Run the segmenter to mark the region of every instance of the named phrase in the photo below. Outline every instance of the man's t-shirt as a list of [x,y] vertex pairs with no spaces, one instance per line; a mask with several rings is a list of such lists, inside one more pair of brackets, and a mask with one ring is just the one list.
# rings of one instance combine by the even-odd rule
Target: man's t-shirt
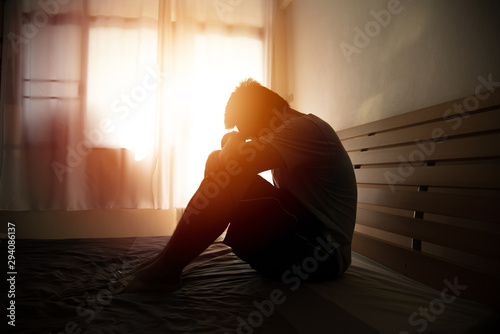
[[351,263],[351,242],[353,234],[356,216],[357,188],[352,164],[336,133],[329,124],[312,114],[290,118],[273,132],[268,134],[260,139],[272,145],[282,156],[286,164],[286,168],[279,168],[272,171],[274,184],[279,188],[288,190],[303,203],[318,220],[322,222],[325,228],[324,234],[334,246],[338,248],[340,255],[340,273],[344,272]]

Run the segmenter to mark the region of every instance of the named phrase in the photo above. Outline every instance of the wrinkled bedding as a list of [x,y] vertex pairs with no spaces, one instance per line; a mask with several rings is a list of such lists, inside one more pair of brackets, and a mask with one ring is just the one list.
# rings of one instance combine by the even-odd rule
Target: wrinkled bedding
[[487,325],[491,327],[497,316],[489,307],[457,298],[453,303],[446,304],[432,320],[419,315],[410,317],[422,307],[427,307],[441,292],[404,277],[354,252],[352,264],[343,277],[332,282],[304,283],[297,279],[284,282],[273,281],[262,277],[234,255],[229,248],[218,240],[186,268],[182,288],[173,292],[130,293],[118,294],[111,285],[118,270],[125,272],[153,256],[167,243],[169,237],[141,237],[137,238],[50,240],[16,240],[16,327],[6,325],[8,332],[21,333],[277,333],[439,333],[485,332]]

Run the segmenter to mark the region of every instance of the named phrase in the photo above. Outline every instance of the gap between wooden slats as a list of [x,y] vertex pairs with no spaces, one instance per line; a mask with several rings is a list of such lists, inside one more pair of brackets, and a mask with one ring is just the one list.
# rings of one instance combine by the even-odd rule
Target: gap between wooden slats
[[455,136],[496,130],[500,129],[500,109],[496,109],[462,117],[458,117],[444,121],[444,120],[406,128],[353,139],[344,140],[342,144],[347,151],[367,149],[412,143],[419,141],[450,137]]
[[[411,125],[425,123],[431,121],[443,119],[447,110],[453,107],[454,104],[462,105],[464,101],[467,97],[447,102],[394,116],[349,128],[336,131],[340,139],[343,140],[350,138],[359,137],[373,133],[401,128]],[[497,90],[484,100],[479,99],[479,106],[473,112],[479,111],[483,109],[494,107],[500,105],[500,90]]]
[[442,215],[483,221],[495,223],[499,223],[498,212],[499,197],[493,197],[457,195],[447,193],[407,191],[371,188],[358,187],[358,202],[363,203],[409,210]]
[[[485,257],[500,260],[500,248],[496,247],[500,242],[500,235],[454,226],[437,223],[426,220],[400,216],[359,208],[357,209],[357,224],[372,227],[397,234],[464,251]],[[470,240],[474,240],[473,245]]]
[[442,142],[428,142],[424,145],[419,146],[414,144],[391,148],[370,150],[361,152],[351,152],[349,155],[353,165],[393,163],[406,163],[410,162],[415,163],[429,161],[434,161],[464,159],[475,159],[500,157],[500,133],[494,133],[462,138],[452,138]]
[[500,162],[493,163],[447,166],[435,166],[413,167],[409,169],[405,167],[377,168],[367,168],[355,169],[356,180],[358,184],[390,184],[392,179],[393,184],[404,185],[436,186],[441,187],[475,188],[496,189],[500,189]]

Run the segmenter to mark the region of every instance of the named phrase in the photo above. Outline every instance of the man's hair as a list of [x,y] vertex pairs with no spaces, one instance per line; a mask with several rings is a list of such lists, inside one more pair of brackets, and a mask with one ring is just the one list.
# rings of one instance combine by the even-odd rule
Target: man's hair
[[226,129],[231,129],[241,122],[248,122],[262,119],[266,119],[272,115],[274,109],[282,110],[289,107],[289,103],[276,93],[269,89],[263,86],[258,82],[252,78],[248,78],[240,83],[231,95],[225,109],[224,121]]

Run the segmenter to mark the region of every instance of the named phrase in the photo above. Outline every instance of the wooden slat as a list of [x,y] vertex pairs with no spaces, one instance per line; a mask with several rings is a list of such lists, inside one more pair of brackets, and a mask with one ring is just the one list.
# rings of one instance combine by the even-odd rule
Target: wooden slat
[[[428,214],[455,220],[459,218],[485,223],[500,224],[496,207],[500,204],[500,197],[495,195],[493,190],[500,189],[500,161],[500,89],[493,94],[483,101],[479,96],[463,98],[343,130],[336,131],[354,164],[358,188],[358,203],[368,204],[368,208],[358,208],[357,223],[371,233],[391,234],[406,238],[414,238],[433,245],[437,245],[449,251],[456,250],[495,261],[500,259],[500,234],[492,232],[488,233],[468,227],[439,223],[426,219]],[[445,278],[452,282],[458,277],[460,283],[468,286],[461,296],[494,305],[500,296],[499,278],[484,267],[484,273],[438,257],[375,238],[356,231],[353,240],[353,250],[359,252],[412,278],[442,290]],[[445,120],[454,105],[463,106],[465,102],[475,100],[480,102],[477,109],[470,111],[470,116]],[[393,214],[394,209],[423,212],[423,217],[415,218]],[[412,190],[414,186],[440,187],[423,191]],[[437,166],[424,166],[424,162],[436,162]]]
[[353,250],[411,278],[428,285],[440,291],[446,287],[445,279],[453,284],[456,278],[457,284],[466,285],[466,289],[461,290],[460,297],[466,298],[489,304],[498,307],[498,301],[500,297],[500,288],[498,283],[500,278],[492,275],[451,263],[430,255],[422,254],[421,252],[409,249],[358,233],[354,233],[352,245]]
[[393,145],[413,143],[418,141],[461,135],[496,130],[500,129],[500,109],[497,109],[471,115],[466,118],[458,118],[453,120],[428,123],[403,129],[358,138],[343,140],[342,144],[347,151],[359,150]]
[[[462,105],[467,97],[450,101],[436,105],[409,112],[380,120],[345,129],[339,130],[336,132],[341,140],[370,134],[388,130],[400,128],[411,125],[442,119],[445,111],[453,107],[454,104]],[[500,105],[500,90],[496,90],[490,97],[484,100],[479,99],[479,105],[477,110],[471,112],[476,112],[482,109],[488,108]]]
[[401,167],[379,168],[367,168],[355,169],[356,180],[358,184],[387,184],[391,179],[394,184],[405,185],[425,186],[448,187],[491,189],[500,189],[500,163],[487,163],[485,164],[457,165],[447,166],[437,166],[415,167],[411,169]]
[[431,192],[405,191],[396,190],[358,187],[358,202],[368,204],[430,213],[448,216],[495,223],[500,223],[497,207],[500,202],[500,198],[493,197],[471,196]]
[[404,236],[467,252],[488,258],[496,259],[500,261],[500,247],[496,247],[500,242],[500,235],[470,229],[461,227],[437,223],[422,219],[418,219],[390,214],[366,209],[358,208],[356,224],[359,224]]
[[437,143],[427,143],[427,148],[423,149],[415,144],[407,145],[400,147],[381,149],[376,149],[360,152],[351,152],[349,155],[353,165],[396,163],[400,163],[402,158],[408,161],[439,161],[459,159],[484,158],[500,157],[500,133],[488,134],[471,137],[457,138],[449,139],[443,142]]

